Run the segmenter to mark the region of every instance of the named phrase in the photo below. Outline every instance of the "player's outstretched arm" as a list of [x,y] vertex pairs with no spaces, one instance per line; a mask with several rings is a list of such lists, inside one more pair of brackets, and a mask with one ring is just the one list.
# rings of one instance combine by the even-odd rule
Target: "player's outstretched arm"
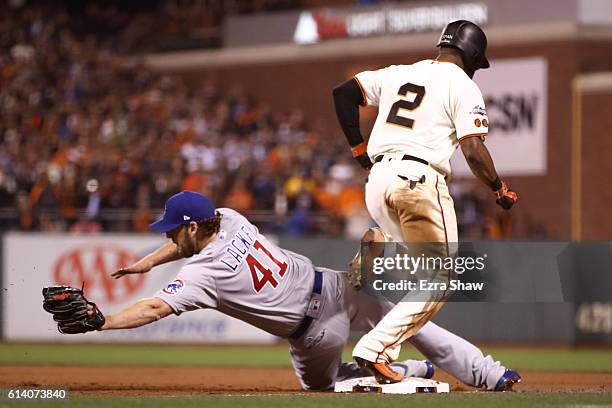
[[178,252],[178,248],[172,241],[168,241],[153,252],[147,255],[132,265],[119,269],[110,275],[116,279],[128,274],[132,274],[147,273],[154,267],[162,264],[180,259],[181,257]]
[[173,313],[172,308],[165,302],[158,298],[147,298],[141,300],[119,312],[105,316],[106,319],[105,324],[98,330],[126,329],[139,327],[156,321]]
[[493,161],[488,150],[480,137],[469,137],[464,139],[460,140],[460,144],[462,151],[471,170],[475,176],[491,188],[495,192],[496,198],[496,203],[507,210],[511,208],[518,199],[517,193],[509,189],[505,182],[501,181],[495,169]]

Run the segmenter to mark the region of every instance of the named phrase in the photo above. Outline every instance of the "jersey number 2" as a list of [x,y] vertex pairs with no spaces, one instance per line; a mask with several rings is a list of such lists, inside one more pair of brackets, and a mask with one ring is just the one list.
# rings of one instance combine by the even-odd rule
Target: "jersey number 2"
[[[272,270],[261,264],[252,254],[248,254],[246,261],[249,267],[253,282],[253,286],[256,292],[260,292],[263,287],[269,282],[275,289],[278,285],[278,282],[273,273]],[[278,272],[279,278],[283,277],[288,267],[287,263],[280,261],[273,256],[268,249],[265,248],[259,241],[255,241],[253,248],[262,252],[267,256],[267,258],[279,268]]]
[[410,83],[406,83],[399,88],[398,93],[399,96],[406,97],[408,93],[414,93],[416,95],[413,101],[409,101],[404,99],[399,100],[393,104],[387,118],[386,122],[394,124],[412,129],[414,124],[414,120],[407,117],[398,115],[400,109],[411,111],[417,108],[421,103],[425,94],[425,87]]

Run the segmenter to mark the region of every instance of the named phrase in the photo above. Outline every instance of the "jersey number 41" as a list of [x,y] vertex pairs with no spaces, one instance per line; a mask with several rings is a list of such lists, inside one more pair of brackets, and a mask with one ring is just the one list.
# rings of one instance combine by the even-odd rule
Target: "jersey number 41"
[[[264,286],[268,283],[275,289],[278,285],[278,281],[272,270],[261,263],[253,254],[249,253],[246,259],[251,275],[253,283],[253,287],[256,292],[260,292]],[[263,246],[257,239],[253,245],[253,249],[260,253],[263,253],[262,262],[273,268],[277,269],[276,273],[279,280],[283,278],[288,266],[287,262],[282,262],[275,258],[268,249]]]

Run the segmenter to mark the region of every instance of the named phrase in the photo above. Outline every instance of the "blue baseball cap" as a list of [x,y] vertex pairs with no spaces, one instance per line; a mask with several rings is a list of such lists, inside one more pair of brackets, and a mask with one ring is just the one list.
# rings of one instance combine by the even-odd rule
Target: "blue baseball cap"
[[206,197],[200,193],[189,191],[184,191],[174,195],[167,200],[165,204],[165,209],[162,218],[149,225],[154,232],[166,233],[192,221],[199,222],[215,216],[215,208],[212,202]]

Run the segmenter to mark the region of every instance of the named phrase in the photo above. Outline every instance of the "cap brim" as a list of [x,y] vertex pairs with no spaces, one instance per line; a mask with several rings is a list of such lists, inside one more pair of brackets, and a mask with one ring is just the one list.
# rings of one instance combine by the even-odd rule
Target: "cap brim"
[[163,219],[162,219],[148,225],[152,231],[160,233],[165,233],[173,230],[181,226],[183,224],[178,224],[170,223]]

